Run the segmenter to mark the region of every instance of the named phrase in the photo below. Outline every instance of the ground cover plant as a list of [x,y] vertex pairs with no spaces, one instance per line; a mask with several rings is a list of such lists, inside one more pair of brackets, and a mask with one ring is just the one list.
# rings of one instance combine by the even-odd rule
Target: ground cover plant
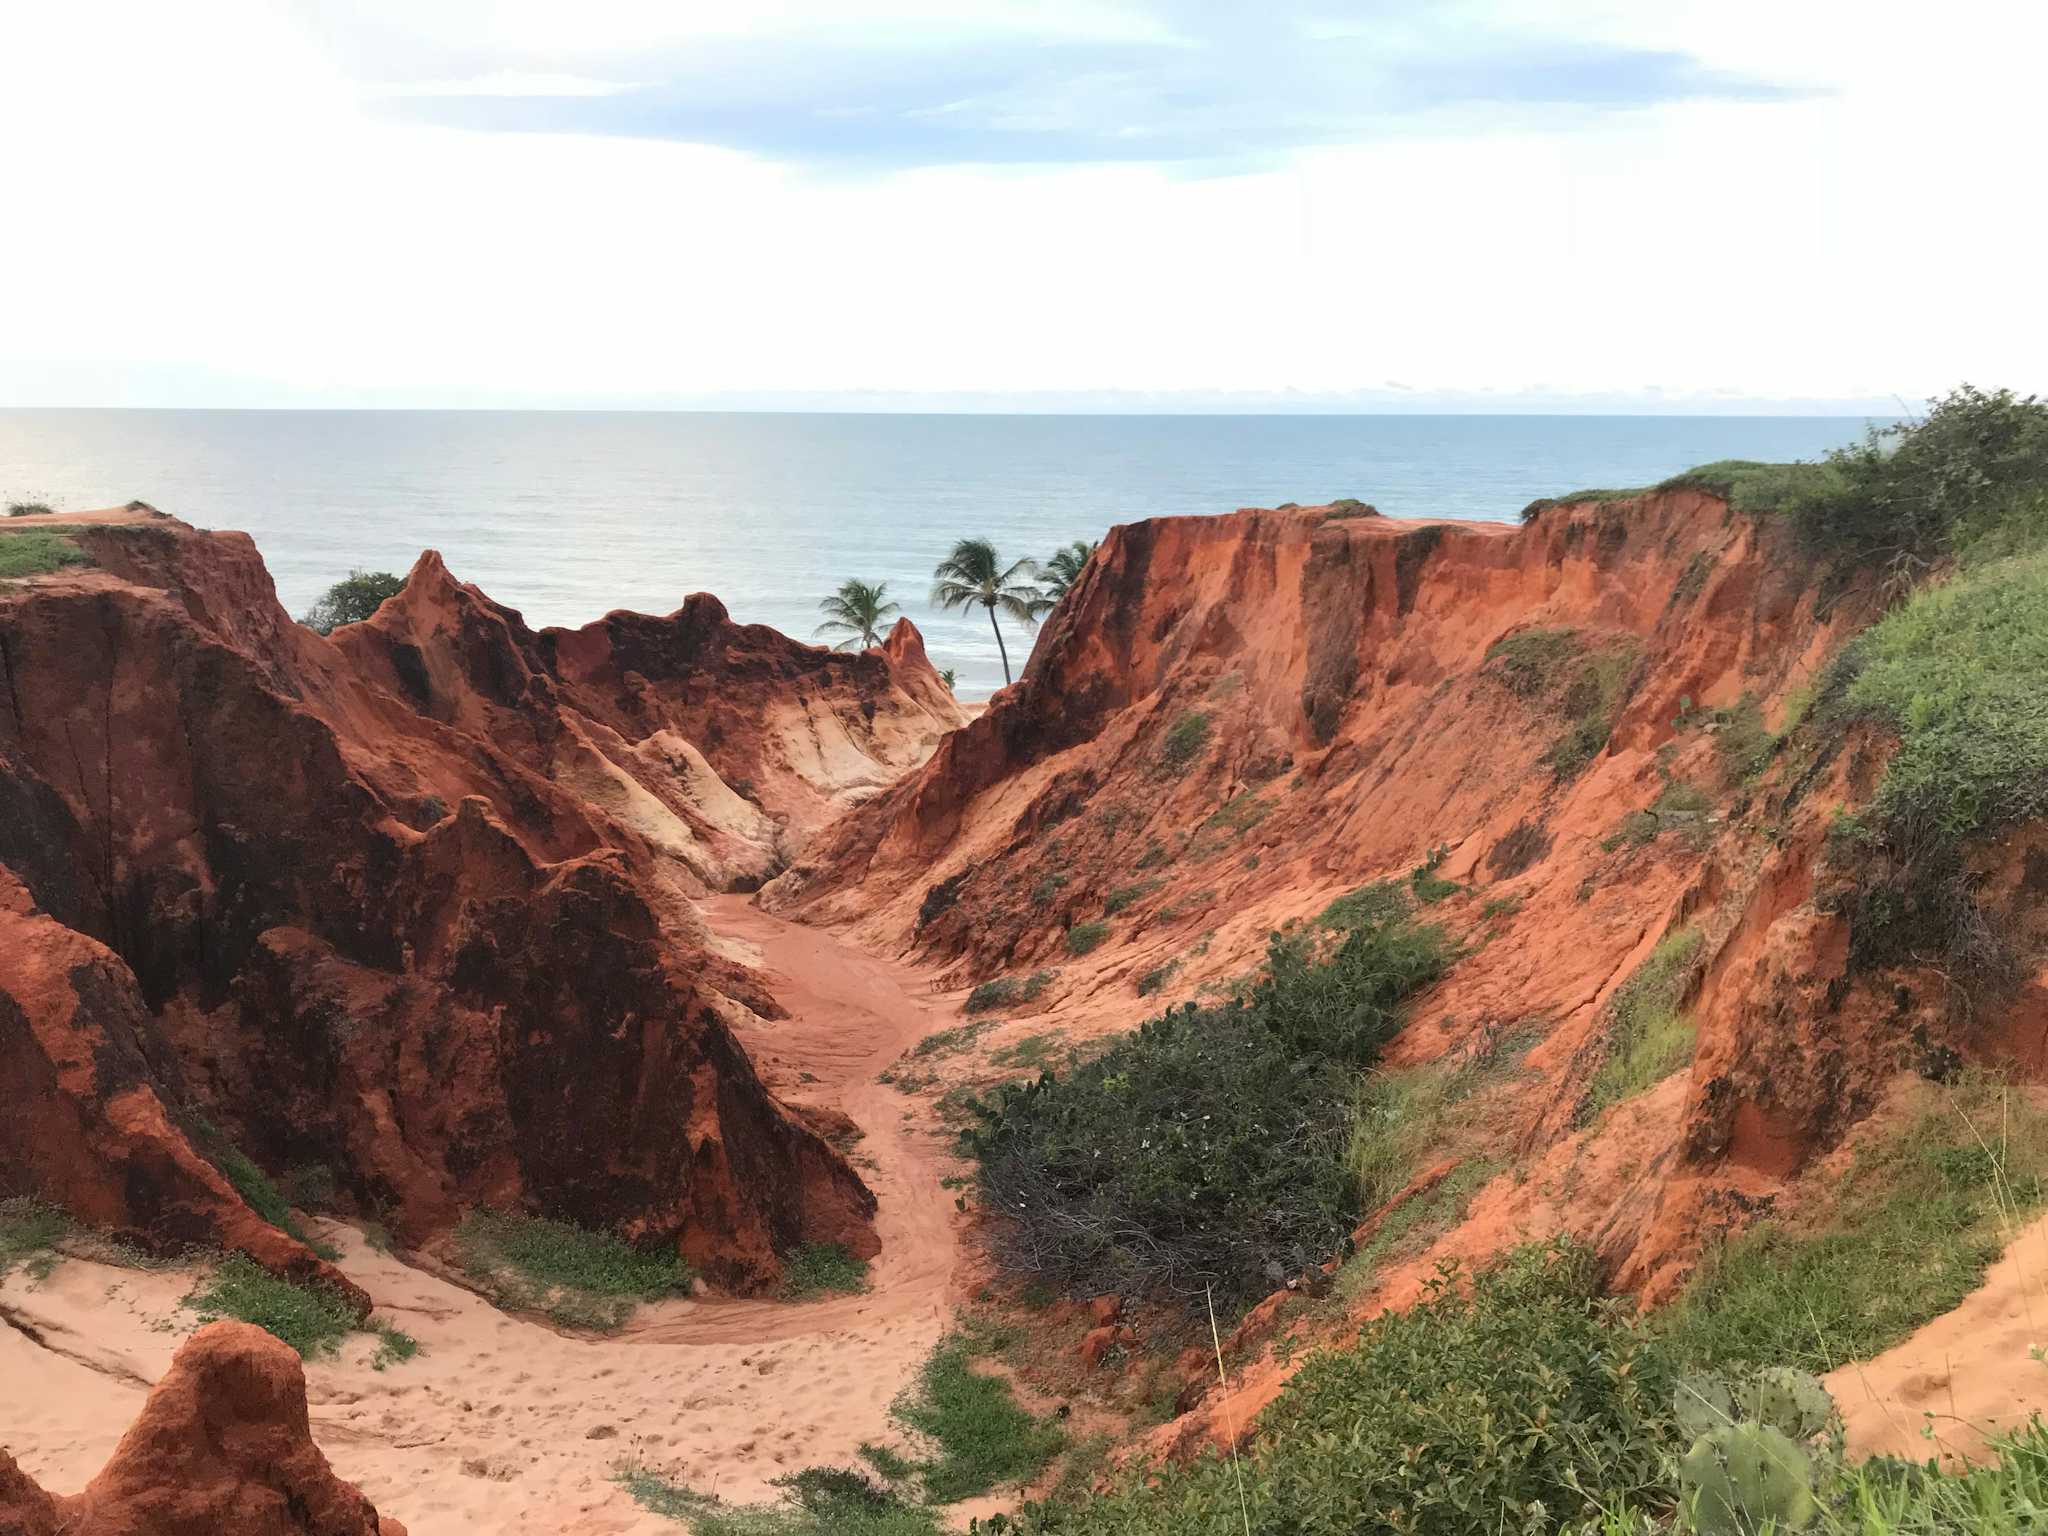
[[89,563],[88,558],[67,535],[50,528],[33,528],[13,531],[0,530],[0,579],[18,578],[48,573],[72,565]]
[[639,1302],[687,1293],[694,1276],[674,1250],[639,1251],[613,1233],[590,1231],[566,1222],[513,1213],[471,1211],[454,1233],[455,1254],[463,1268],[501,1307],[542,1312],[566,1326],[608,1331],[621,1327]]
[[1692,1057],[1695,1031],[1680,1007],[1702,940],[1696,929],[1684,928],[1665,936],[1609,1001],[1605,1019],[1605,1055],[1590,1084],[1580,1110],[1581,1123],[1589,1122],[1612,1106],[1642,1092],[1685,1066]]
[[784,1257],[783,1295],[791,1299],[807,1299],[828,1294],[854,1294],[868,1290],[868,1262],[857,1258],[841,1243],[805,1244]]

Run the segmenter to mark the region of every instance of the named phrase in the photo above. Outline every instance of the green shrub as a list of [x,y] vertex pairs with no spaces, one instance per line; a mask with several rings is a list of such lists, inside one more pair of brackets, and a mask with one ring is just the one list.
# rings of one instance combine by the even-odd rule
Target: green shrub
[[1668,1469],[1679,1448],[1674,1408],[1675,1374],[1652,1339],[1629,1320],[1626,1306],[1598,1300],[1595,1261],[1588,1251],[1560,1245],[1518,1251],[1467,1285],[1447,1269],[1409,1312],[1386,1312],[1366,1323],[1355,1344],[1314,1354],[1261,1417],[1260,1439],[1240,1464],[1212,1454],[1190,1465],[1167,1465],[1130,1476],[1111,1494],[1065,1509],[1035,1528],[1071,1536],[1222,1536],[1242,1529],[1293,1536],[1348,1536],[1375,1531],[1451,1536],[1554,1531],[1668,1489]]
[[1527,629],[1500,638],[1490,647],[1482,670],[1525,701],[1563,718],[1566,728],[1543,755],[1559,782],[1573,778],[1603,750],[1626,698],[1626,689],[1637,660],[1634,642],[1623,638],[1592,645],[1575,629]]
[[2048,402],[2003,390],[1988,392],[1966,385],[1931,403],[1925,418],[1871,431],[1864,442],[1834,452],[1828,461],[1829,479],[1794,498],[1791,510],[1803,538],[1841,571],[1889,567],[1906,571],[1955,551],[1960,537],[1984,537],[2009,518],[2038,519],[2041,493],[2048,488]]
[[352,569],[349,576],[331,586],[302,617],[301,622],[325,636],[342,625],[364,621],[373,616],[382,603],[403,589],[406,579],[390,572],[367,572]]
[[1031,1033],[990,1053],[989,1061],[995,1067],[1010,1069],[1024,1067],[1037,1071],[1048,1069],[1053,1065],[1060,1043],[1059,1036],[1041,1033]]
[[1073,926],[1066,931],[1065,944],[1069,953],[1077,957],[1084,956],[1100,945],[1110,932],[1110,924],[1101,920],[1091,920]]
[[1564,669],[1579,659],[1584,649],[1575,630],[1568,628],[1539,628],[1518,631],[1496,640],[1488,649],[1482,668],[1519,697],[1532,700],[1545,697],[1560,680]]
[[1272,803],[1261,798],[1255,790],[1246,790],[1229,799],[1204,822],[1205,827],[1219,827],[1240,833],[1253,829],[1274,809]]
[[1176,958],[1169,960],[1139,976],[1136,983],[1136,990],[1140,996],[1154,995],[1163,990],[1180,968],[1181,962]]
[[1105,913],[1112,916],[1120,914],[1164,887],[1166,881],[1155,878],[1112,889],[1105,897],[1104,906]]
[[1464,888],[1455,882],[1439,877],[1436,872],[1446,860],[1449,852],[1449,845],[1439,845],[1431,851],[1423,863],[1410,872],[1409,882],[1412,893],[1418,901],[1424,904],[1434,904],[1461,892]]
[[689,1268],[674,1250],[638,1251],[613,1233],[590,1231],[566,1222],[512,1213],[468,1212],[453,1236],[457,1261],[501,1306],[544,1312],[565,1325],[607,1331],[622,1326],[638,1302],[687,1293],[693,1277]]
[[66,534],[46,527],[7,532],[0,531],[0,579],[19,578],[47,573],[72,565],[89,563],[88,558]]
[[1056,972],[1041,970],[1026,978],[1001,977],[976,985],[963,1005],[963,1011],[971,1015],[1035,1001],[1056,977]]
[[1708,1254],[1696,1276],[1658,1324],[1683,1362],[1702,1367],[1733,1361],[1785,1363],[1820,1373],[1877,1354],[1969,1296],[2002,1251],[2009,1232],[2042,1204],[2048,1169],[2048,1117],[2023,1095],[1990,1081],[1966,1080],[1941,1107],[1929,1111],[1905,1132],[1858,1155],[1832,1191],[1832,1206],[1816,1229],[1797,1232],[1768,1220]]
[[1690,982],[1702,939],[1696,929],[1683,928],[1665,936],[1609,1001],[1606,1016],[1606,1054],[1588,1090],[1579,1118],[1585,1122],[1654,1085],[1686,1065],[1693,1054],[1695,1031],[1678,1006]]
[[53,514],[54,508],[49,504],[38,501],[15,501],[7,504],[7,517],[14,518]]
[[318,1256],[331,1262],[339,1257],[339,1250],[308,1232],[294,1215],[290,1203],[271,1178],[209,1119],[194,1113],[184,1117],[184,1126],[197,1145],[252,1210],[266,1222],[312,1249]]
[[1379,915],[1335,936],[1322,930],[1271,941],[1267,972],[1246,1001],[1200,1011],[1192,1004],[1154,1019],[1066,1076],[1007,1085],[977,1111],[979,1124],[964,1134],[991,1208],[1009,1218],[997,1242],[1005,1266],[1077,1293],[1157,1294],[1184,1305],[1209,1285],[1226,1306],[1271,1289],[1274,1269],[1288,1275],[1321,1261],[1339,1244],[1356,1214],[1356,1187],[1343,1157],[1353,1096],[1347,1070],[1369,1063],[1400,1022],[1404,999],[1443,971],[1449,948],[1440,930],[1415,926],[1399,901],[1372,903]]
[[923,1037],[909,1053],[913,1058],[925,1058],[938,1055],[952,1055],[969,1048],[994,1025],[995,1021],[978,1020],[961,1026],[936,1031]]
[[826,1294],[857,1294],[868,1290],[868,1261],[856,1258],[842,1243],[815,1243],[801,1246],[784,1257],[784,1296],[790,1299],[806,1299]]
[[378,1323],[372,1329],[380,1341],[371,1361],[372,1369],[382,1371],[392,1365],[406,1362],[416,1357],[420,1349],[418,1342],[413,1336],[392,1325]]
[[181,1304],[195,1310],[203,1323],[228,1317],[256,1325],[278,1337],[306,1358],[332,1353],[342,1339],[357,1328],[355,1309],[340,1294],[322,1287],[298,1284],[270,1273],[245,1254],[234,1253],[215,1266],[205,1283],[184,1297]]
[[1182,713],[1174,720],[1165,734],[1160,753],[1160,760],[1168,769],[1184,769],[1192,763],[1207,745],[1211,731],[1209,716],[1200,710],[1190,710]]

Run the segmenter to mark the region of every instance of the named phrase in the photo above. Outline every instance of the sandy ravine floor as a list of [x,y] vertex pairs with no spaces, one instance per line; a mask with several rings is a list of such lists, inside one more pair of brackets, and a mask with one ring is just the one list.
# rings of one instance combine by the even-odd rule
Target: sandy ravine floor
[[[794,1101],[841,1107],[867,1132],[854,1151],[878,1200],[882,1247],[866,1294],[806,1302],[682,1300],[643,1306],[622,1333],[602,1341],[562,1336],[543,1324],[502,1314],[469,1291],[370,1247],[351,1226],[315,1223],[344,1252],[340,1267],[375,1298],[377,1315],[416,1336],[422,1353],[381,1373],[370,1368],[375,1339],[353,1335],[336,1358],[311,1362],[307,1371],[314,1436],[337,1470],[418,1536],[487,1532],[674,1535],[677,1525],[639,1509],[611,1479],[629,1456],[696,1490],[741,1503],[773,1498],[770,1479],[812,1464],[854,1465],[861,1440],[895,1443],[887,1410],[945,1330],[953,1309],[963,1221],[941,1179],[957,1169],[925,1111],[874,1078],[909,1046],[943,1025],[918,974],[757,911],[738,896],[703,903],[712,927],[761,966],[790,1018],[748,1028],[744,1041],[769,1086]],[[195,1319],[177,1303],[193,1284],[190,1271],[132,1271],[68,1258],[38,1286],[17,1270],[0,1290],[0,1445],[53,1492],[75,1492],[99,1470]]]

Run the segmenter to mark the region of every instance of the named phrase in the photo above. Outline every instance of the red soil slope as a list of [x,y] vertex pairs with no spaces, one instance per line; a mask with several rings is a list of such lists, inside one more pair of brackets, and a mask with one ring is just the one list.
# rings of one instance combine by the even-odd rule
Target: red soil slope
[[[1465,1152],[1502,1171],[1472,1198],[1463,1223],[1414,1263],[1382,1271],[1358,1310],[1411,1298],[1439,1256],[1476,1257],[1562,1229],[1596,1242],[1618,1286],[1656,1300],[1681,1281],[1706,1236],[1767,1210],[1792,1176],[1877,1104],[1892,1077],[1948,1047],[1982,1056],[2017,1038],[2012,1028],[1960,1037],[1935,974],[1851,975],[1846,923],[1816,897],[1830,812],[1870,793],[1884,745],[1856,738],[1813,756],[1781,753],[1758,778],[1738,760],[1745,720],[1779,726],[1831,647],[1873,611],[1854,591],[1821,609],[1818,575],[1782,532],[1693,489],[1633,498],[1549,506],[1525,526],[1408,523],[1306,509],[1154,521],[1114,530],[1044,632],[1022,678],[900,786],[852,811],[761,899],[818,921],[852,923],[867,943],[946,962],[953,983],[1050,973],[1018,1027],[1095,1037],[1240,976],[1261,957],[1268,932],[1363,883],[1434,866],[1423,887],[1464,953],[1392,1049],[1393,1067],[1515,1043],[1511,1088],[1457,1110]],[[1698,1042],[1690,1068],[1610,1110],[1587,1097],[1606,1050],[1606,1003],[1664,935],[1687,924],[1702,938],[1687,1004]],[[1186,1442],[1228,1422],[1240,1428],[1285,1376],[1270,1360],[1243,1398],[1168,1432]],[[1599,699],[1594,662],[1614,684],[1611,732],[1596,706],[1583,768],[1560,773],[1557,752]],[[2048,1017],[2039,977],[2015,1002],[2012,1019]],[[1068,932],[1098,920],[1110,931],[1080,956]],[[1255,1313],[1238,1345],[1254,1343],[1272,1308]]]
[[149,519],[70,524],[94,564],[0,588],[0,1063],[11,1112],[0,1119],[0,1193],[32,1193],[145,1243],[214,1242],[245,1248],[273,1267],[345,1282],[247,1207],[215,1166],[230,1141],[272,1172],[313,1165],[331,1171],[341,1198],[418,1244],[445,1230],[467,1204],[530,1209],[677,1245],[716,1280],[742,1289],[775,1281],[779,1252],[801,1241],[840,1241],[872,1253],[872,1198],[842,1159],[767,1093],[724,1021],[734,1007],[775,1011],[755,979],[715,953],[689,898],[759,881],[828,810],[912,765],[959,713],[909,633],[867,656],[835,655],[729,619],[704,595],[665,620],[621,613],[576,631],[535,631],[424,555],[405,593],[370,622],[323,640],[285,615],[250,540]]

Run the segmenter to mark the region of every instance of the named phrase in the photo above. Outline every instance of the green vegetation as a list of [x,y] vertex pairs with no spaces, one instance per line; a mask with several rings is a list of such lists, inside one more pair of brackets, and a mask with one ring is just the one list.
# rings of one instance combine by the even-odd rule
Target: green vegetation
[[1041,1072],[1052,1067],[1061,1043],[1059,1037],[1050,1034],[1032,1033],[1021,1037],[1016,1041],[991,1053],[989,1059],[992,1065],[1007,1069],[1022,1067]]
[[1699,489],[1721,496],[1735,511],[1754,516],[1766,516],[1784,511],[1802,499],[1830,490],[1837,478],[1830,465],[1800,462],[1777,463],[1743,460],[1722,460],[1696,467],[1659,483],[1656,490]]
[[1006,646],[996,617],[999,611],[1027,624],[1036,622],[1041,594],[1030,582],[1037,572],[1033,561],[1026,558],[1005,567],[990,540],[972,538],[959,541],[949,556],[936,566],[930,600],[934,607],[946,610],[984,606],[996,637],[1007,684],[1012,681]]
[[842,1243],[815,1243],[801,1246],[784,1257],[784,1297],[794,1300],[808,1299],[827,1294],[857,1294],[868,1290],[868,1261],[856,1258]]
[[887,582],[867,583],[851,577],[843,582],[835,593],[820,602],[819,609],[827,617],[814,633],[821,636],[830,634],[844,636],[834,644],[834,649],[869,649],[881,644],[881,630],[889,617],[900,612],[899,605],[886,599]]
[[1246,832],[1257,826],[1274,808],[1272,803],[1259,797],[1255,790],[1247,790],[1229,799],[1203,823],[1207,827],[1218,827],[1239,833]]
[[1584,1123],[1669,1076],[1691,1061],[1695,1031],[1680,1009],[1702,943],[1698,930],[1682,928],[1665,936],[1610,1000],[1606,1014],[1606,1053],[1581,1105],[1580,1118]]
[[1863,442],[1834,452],[1828,462],[1828,480],[1792,501],[1790,512],[1804,539],[1843,572],[1883,568],[1902,578],[1946,555],[1962,553],[1975,543],[1994,553],[2037,546],[2048,518],[2048,402],[2003,390],[1989,393],[1966,385],[1933,402],[1925,418],[1871,431]]
[[64,1212],[25,1197],[0,1198],[0,1281],[18,1265],[23,1265],[30,1280],[39,1283],[53,1270],[58,1257],[58,1244],[73,1232],[73,1224]]
[[1637,658],[1634,642],[1624,639],[1592,644],[1572,629],[1534,629],[1502,637],[1489,648],[1483,669],[1523,700],[1563,718],[1565,728],[1543,756],[1559,782],[1575,777],[1603,751],[1624,703]]
[[371,1329],[379,1339],[378,1347],[372,1357],[371,1363],[373,1370],[382,1371],[393,1365],[407,1362],[419,1354],[420,1346],[417,1340],[403,1330],[387,1324],[376,1324]]
[[1501,1531],[1552,1531],[1616,1507],[1637,1506],[1664,1483],[1677,1440],[1675,1372],[1622,1305],[1598,1299],[1596,1262],[1588,1251],[1560,1245],[1519,1251],[1469,1284],[1447,1268],[1416,1307],[1368,1321],[1354,1345],[1313,1355],[1261,1420],[1261,1437],[1241,1461],[1212,1456],[1130,1477],[1109,1495],[1076,1506],[1026,1513],[1024,1529],[1074,1536],[1220,1536],[1243,1529],[1301,1536],[1346,1536],[1380,1530],[1427,1536],[1494,1536]]
[[1042,594],[1033,603],[1036,616],[1042,616],[1051,611],[1073,586],[1098,547],[1096,542],[1078,540],[1061,547],[1038,568]]
[[313,1250],[319,1257],[331,1261],[339,1257],[339,1251],[306,1230],[292,1211],[290,1203],[270,1177],[213,1123],[203,1115],[187,1114],[182,1124],[203,1152],[249,1206],[262,1219]]
[[935,1056],[956,1054],[969,1048],[994,1025],[995,1021],[983,1019],[967,1024],[937,1031],[922,1038],[909,1054],[912,1058],[925,1058]]
[[295,1283],[270,1273],[245,1254],[233,1253],[216,1265],[205,1282],[183,1298],[182,1304],[197,1311],[202,1322],[231,1318],[256,1325],[275,1335],[307,1359],[333,1352],[342,1338],[357,1329],[356,1313],[344,1297],[326,1288]]
[[47,503],[39,501],[14,501],[7,504],[6,512],[9,518],[17,518],[31,516],[53,514],[54,508]]
[[1068,953],[1077,957],[1086,955],[1101,944],[1109,935],[1111,925],[1101,920],[1090,920],[1073,926],[1066,931],[1065,943]]
[[1204,711],[1188,710],[1176,717],[1165,734],[1160,751],[1160,762],[1169,770],[1184,770],[1201,754],[1209,740],[1211,732],[1210,718]]
[[1345,497],[1334,500],[1328,505],[1323,517],[1325,521],[1361,517],[1375,517],[1380,515],[1374,507],[1355,498]]
[[1155,878],[1115,888],[1108,893],[1104,902],[1105,913],[1112,916],[1120,914],[1165,886],[1164,879]]
[[1153,995],[1163,990],[1180,968],[1182,962],[1175,957],[1141,974],[1136,982],[1136,990],[1141,997]]
[[1041,970],[1026,978],[1000,977],[977,985],[970,993],[963,1005],[963,1011],[971,1015],[1035,1001],[1055,978],[1056,972]]
[[1455,882],[1439,877],[1436,872],[1446,860],[1450,850],[1446,843],[1432,849],[1423,862],[1410,872],[1408,879],[1411,891],[1418,902],[1427,905],[1434,904],[1461,892],[1464,888]]
[[48,573],[72,565],[89,563],[88,558],[69,536],[48,527],[14,531],[0,531],[0,579],[20,578]]
[[2022,1219],[2042,1205],[2048,1169],[2048,1115],[1994,1080],[1968,1078],[1902,1135],[1862,1150],[1830,1192],[1820,1221],[1799,1232],[1767,1220],[1714,1252],[1660,1325],[1678,1354],[1689,1366],[1736,1360],[1792,1364],[1818,1372],[1877,1354],[1960,1302],[1976,1287]]
[[1350,1073],[1369,1064],[1399,1024],[1403,1002],[1447,966],[1450,948],[1440,930],[1411,922],[1407,897],[1391,886],[1346,898],[1344,926],[1273,937],[1265,974],[1242,1003],[1169,1011],[1063,1076],[1007,1085],[976,1111],[979,1124],[963,1134],[991,1208],[1012,1217],[997,1244],[1006,1267],[1076,1293],[1154,1295],[1183,1306],[1212,1286],[1221,1305],[1237,1304],[1271,1288],[1273,1271],[1299,1273],[1332,1253],[1357,1214],[1357,1186],[1344,1157],[1354,1097]]
[[712,1495],[700,1494],[670,1480],[634,1460],[618,1466],[613,1478],[638,1504],[653,1513],[686,1524],[696,1536],[942,1536],[944,1528],[932,1510],[912,1504],[897,1493],[848,1468],[813,1467],[774,1481],[784,1492],[783,1503],[760,1506],[730,1506]]
[[405,579],[392,573],[352,570],[348,577],[330,587],[300,619],[303,624],[324,635],[343,625],[368,620],[387,599],[403,590]]
[[1056,1425],[1037,1419],[1017,1403],[1006,1380],[974,1371],[972,1362],[1001,1343],[998,1336],[972,1330],[943,1339],[924,1367],[917,1382],[892,1407],[893,1416],[931,1447],[930,1455],[914,1465],[928,1498],[934,1503],[950,1503],[1030,1481],[1064,1447],[1065,1437]]
[[500,1306],[542,1312],[563,1325],[607,1332],[622,1326],[638,1302],[687,1293],[693,1274],[674,1250],[640,1252],[613,1233],[590,1231],[565,1222],[518,1214],[471,1211],[454,1233],[455,1254],[463,1268]]

